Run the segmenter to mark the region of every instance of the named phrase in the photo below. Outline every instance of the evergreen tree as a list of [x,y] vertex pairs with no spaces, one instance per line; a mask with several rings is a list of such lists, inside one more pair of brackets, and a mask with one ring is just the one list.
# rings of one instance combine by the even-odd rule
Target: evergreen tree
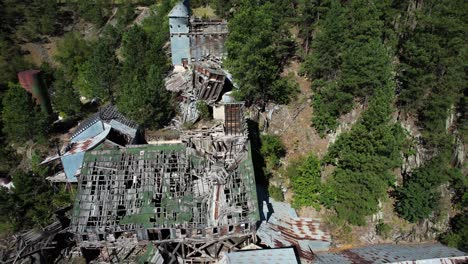
[[76,8],[80,16],[81,17],[99,27],[103,26],[106,21],[109,14],[109,11],[111,7],[111,0],[96,0],[92,1],[84,0],[78,0],[76,3]]
[[402,160],[400,154],[405,142],[405,136],[399,124],[391,124],[390,119],[393,108],[391,107],[393,89],[388,83],[385,88],[378,88],[370,101],[369,106],[360,119],[353,127],[350,132],[342,134],[330,148],[325,161],[331,162],[337,166],[331,178],[327,183],[335,195],[335,202],[333,206],[337,213],[339,218],[347,221],[352,224],[363,225],[365,221],[365,217],[377,212],[379,201],[386,198],[386,190],[394,181],[391,170],[401,165]]
[[55,73],[55,80],[52,86],[54,91],[52,98],[52,102],[55,110],[67,116],[73,116],[79,114],[81,109],[81,103],[79,99],[79,93],[73,87],[72,82],[65,79],[64,73],[59,70]]
[[44,139],[47,132],[47,118],[35,103],[31,97],[20,85],[10,84],[9,88],[3,97],[2,103],[3,103],[2,117],[3,123],[3,131],[9,140],[15,142],[23,142],[31,139],[34,140]]
[[170,1],[164,1],[158,8],[158,15],[151,17],[144,21],[143,26],[133,26],[129,31],[124,34],[122,44],[122,55],[124,59],[120,80],[120,87],[118,92],[117,103],[119,110],[144,126],[149,127],[161,127],[169,122],[175,113],[173,99],[170,93],[165,90],[164,81],[164,77],[169,69],[169,63],[165,52],[164,47],[169,35],[168,28],[168,23],[165,14],[170,11],[171,4]]
[[[269,2],[263,4],[259,4],[249,1],[243,1],[234,16],[229,22],[229,33],[226,45],[228,55],[226,62],[227,67],[235,79],[240,89],[237,95],[238,97],[251,103],[256,102],[263,106],[268,100],[276,100],[271,93],[271,87],[278,81],[285,50],[284,43],[288,36],[282,23],[283,19],[282,14],[278,13],[278,9]],[[280,91],[285,94],[283,98],[288,96],[291,91],[288,87]]]
[[13,183],[15,187],[10,192],[6,188],[0,187],[0,196],[2,199],[0,206],[0,224],[8,223],[13,225],[13,229],[16,231],[23,229],[34,227],[43,227],[49,224],[53,221],[53,211],[71,203],[71,198],[69,194],[61,192],[54,192],[46,179],[30,172],[26,173],[18,170],[13,176]]
[[450,224],[450,230],[446,233],[441,236],[442,242],[446,244],[450,247],[455,247],[466,252],[468,249],[468,211],[465,210],[457,215],[451,219]]
[[336,119],[341,115],[351,110],[353,106],[355,97],[364,101],[372,95],[375,89],[385,86],[391,78],[391,61],[388,48],[384,45],[383,39],[384,23],[386,18],[382,13],[382,4],[378,5],[375,1],[359,0],[343,4],[332,0],[330,9],[323,20],[318,25],[319,30],[312,46],[312,51],[306,59],[303,67],[305,72],[314,80],[312,86],[315,92],[313,99],[314,114],[312,123],[321,136],[333,131],[337,125]]
[[69,81],[75,81],[78,76],[79,72],[79,67],[88,60],[92,51],[92,45],[76,33],[71,32],[66,34],[65,34],[62,40],[58,42],[57,47],[58,51],[54,58],[54,59],[60,63],[60,67],[63,72],[65,78]]
[[[88,60],[79,66],[79,70],[78,77],[74,85],[75,85],[79,88],[82,95],[93,98],[96,97],[106,101],[112,101],[114,98],[115,87],[118,81],[119,69],[120,66],[115,51],[118,43],[114,36],[109,36],[105,35],[96,43]],[[115,32],[109,31],[113,34]]]
[[315,27],[315,26],[320,20],[323,15],[329,10],[330,6],[330,0],[297,0],[297,16],[293,20],[298,25],[299,31],[299,35],[303,40],[303,47],[306,55],[309,51],[310,45]]
[[50,34],[54,33],[55,29],[55,22],[58,16],[58,6],[57,1],[53,0],[32,0],[24,6],[23,12],[24,20],[23,24],[18,28],[19,34],[24,37],[28,39],[33,39],[37,38],[40,34]]

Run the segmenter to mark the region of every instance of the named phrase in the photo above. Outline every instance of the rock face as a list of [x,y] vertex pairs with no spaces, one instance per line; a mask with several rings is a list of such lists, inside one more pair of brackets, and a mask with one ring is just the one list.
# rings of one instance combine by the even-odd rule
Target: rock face
[[339,125],[335,131],[336,132],[327,135],[328,143],[329,141],[328,146],[332,145],[343,132],[349,131],[354,124],[359,118],[360,117],[363,110],[363,106],[359,104],[357,107],[356,107],[350,112],[344,115],[339,118]]
[[465,156],[465,146],[462,140],[458,135],[455,140],[455,143],[453,151],[452,162],[453,165],[459,167],[463,167],[462,165],[464,164]]
[[421,134],[418,127],[416,126],[415,121],[411,118],[406,118],[400,122],[402,127],[413,140],[413,147],[414,147],[412,155],[406,156],[403,157],[403,163],[401,167],[401,176],[405,178],[410,176],[413,170],[419,167],[423,164],[425,160],[429,159],[427,152],[427,150],[423,147],[421,139]]

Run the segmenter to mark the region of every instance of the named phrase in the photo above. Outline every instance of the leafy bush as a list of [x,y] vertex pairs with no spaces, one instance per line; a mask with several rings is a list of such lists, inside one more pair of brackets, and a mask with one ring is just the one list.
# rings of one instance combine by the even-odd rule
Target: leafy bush
[[274,169],[278,168],[280,160],[285,154],[285,148],[278,136],[271,135],[265,134],[267,135],[261,135],[261,146],[260,151],[265,160],[266,166],[267,171],[270,171]]
[[286,171],[291,181],[291,186],[294,193],[292,205],[295,208],[300,208],[304,206],[312,206],[318,210],[320,209],[320,195],[322,190],[321,179],[321,169],[319,160],[312,154],[303,160],[298,160],[291,163]]
[[212,117],[209,106],[203,101],[198,101],[196,105],[198,111],[200,115],[201,119],[205,120],[209,120],[213,118]]
[[380,222],[376,225],[376,231],[377,235],[381,236],[382,238],[387,239],[392,229],[388,224],[381,222],[383,221],[378,221]]
[[455,247],[461,250],[466,251],[468,250],[468,212],[464,211],[451,219],[450,224],[450,231],[444,234],[440,238],[441,242],[451,247]]
[[269,185],[268,189],[269,195],[272,198],[276,201],[284,202],[284,195],[280,187],[278,187],[273,185]]

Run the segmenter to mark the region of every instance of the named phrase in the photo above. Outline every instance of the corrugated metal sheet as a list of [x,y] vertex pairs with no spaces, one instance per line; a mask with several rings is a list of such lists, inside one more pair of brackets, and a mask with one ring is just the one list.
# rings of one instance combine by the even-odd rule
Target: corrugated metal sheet
[[[79,124],[75,131],[71,137],[71,141],[75,142],[89,138],[97,135],[103,131],[101,121],[108,124],[113,120],[131,129],[134,129],[135,133],[138,128],[138,124],[132,120],[128,119],[124,115],[120,113],[114,105],[107,105],[99,110],[99,111]],[[120,132],[128,132],[128,128],[126,130]],[[130,137],[136,137],[134,135]],[[114,129],[118,130],[117,128]]]
[[133,138],[136,135],[137,131],[135,128],[128,127],[127,125],[123,124],[116,120],[111,120],[109,123],[110,126],[114,129],[115,129],[121,133],[129,136]]
[[93,137],[83,140],[76,142],[72,142],[67,148],[65,153],[59,158],[61,159],[65,174],[69,182],[77,182],[76,175],[81,167],[83,162],[85,152],[93,148],[105,140],[111,129],[110,125],[105,124],[105,130],[97,135]]
[[94,137],[98,135],[104,131],[103,124],[100,120],[96,120],[96,122],[89,125],[89,127],[83,128],[79,127],[79,133],[75,134],[71,137],[71,142],[78,142]]
[[350,264],[355,264],[394,263],[467,263],[468,259],[465,253],[459,250],[439,244],[424,244],[420,245],[377,245],[331,253],[332,252],[317,253],[314,257],[314,263],[321,264],[333,264],[337,263]]
[[208,55],[216,57],[221,58],[225,57],[226,53],[225,48],[226,35],[220,34],[206,34],[202,35],[190,35],[190,50],[191,58],[197,61],[202,59]]
[[254,263],[259,264],[297,264],[298,262],[293,248],[280,248],[274,249],[253,250],[232,252],[225,255],[220,264],[250,264]]
[[320,219],[308,218],[300,218],[288,203],[274,201],[270,199],[272,211],[266,213],[267,215],[271,214],[267,222],[262,222],[257,232],[257,235],[262,241],[266,245],[273,248],[279,248],[293,246],[297,249],[300,258],[307,261],[311,261],[314,257],[312,251],[319,251],[328,250],[331,242],[331,238],[328,232],[322,226]]
[[20,84],[24,89],[30,93],[32,93],[34,82],[35,77],[36,79],[36,75],[41,71],[37,70],[28,70],[17,73],[18,79]]

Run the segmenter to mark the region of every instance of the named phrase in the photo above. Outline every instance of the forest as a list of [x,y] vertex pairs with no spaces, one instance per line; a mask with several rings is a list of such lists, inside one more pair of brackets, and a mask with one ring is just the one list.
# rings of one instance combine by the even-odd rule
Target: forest
[[[265,111],[271,105],[291,105],[300,93],[298,84],[283,71],[292,60],[301,65],[298,75],[306,79],[311,88],[310,105],[313,110],[305,127],[324,139],[337,135],[323,156],[306,149],[310,154],[293,160],[285,159],[289,151],[279,135],[261,134],[258,152],[262,157],[261,174],[267,183],[270,196],[277,200],[286,200],[284,187],[292,192],[291,204],[295,208],[311,207],[325,214],[332,224],[344,230],[359,226],[373,225],[380,234],[394,223],[372,222],[371,217],[382,210],[381,203],[390,204],[393,214],[406,223],[418,225],[445,215],[446,228],[437,234],[437,240],[454,247],[468,250],[468,181],[463,152],[458,154],[460,146],[466,149],[467,117],[466,35],[468,2],[461,0],[346,0],[191,0],[191,8],[210,6],[218,17],[228,19],[229,34],[225,46],[227,53],[224,63],[236,82],[235,98],[246,102],[247,106]],[[52,172],[37,165],[47,150],[55,147],[60,129],[39,108],[27,92],[19,86],[16,72],[38,67],[46,76],[54,112],[65,120],[79,120],[88,115],[91,102],[115,103],[123,113],[149,130],[156,130],[166,126],[177,112],[175,97],[164,88],[164,78],[171,69],[168,53],[169,28],[167,15],[176,1],[109,1],[0,0],[0,92],[1,96],[0,177],[12,179],[15,186],[11,191],[0,187],[0,233],[6,233],[47,224],[52,218],[52,211],[68,204],[73,198],[73,188],[51,187],[44,178]],[[22,44],[46,42],[51,37],[59,37],[53,65],[47,62],[37,65],[26,59]],[[80,20],[99,29],[95,36],[87,37],[76,30],[64,30],[65,26],[74,23],[69,21]],[[349,129],[342,131],[341,117],[360,107],[362,112]],[[138,24],[133,23],[136,6],[149,6],[151,15]],[[17,151],[27,146],[34,150],[27,165],[20,162],[26,153]],[[416,155],[420,161],[409,170],[401,169]],[[281,184],[273,184],[279,174],[285,179]],[[441,202],[445,196],[449,196],[449,204]]]

